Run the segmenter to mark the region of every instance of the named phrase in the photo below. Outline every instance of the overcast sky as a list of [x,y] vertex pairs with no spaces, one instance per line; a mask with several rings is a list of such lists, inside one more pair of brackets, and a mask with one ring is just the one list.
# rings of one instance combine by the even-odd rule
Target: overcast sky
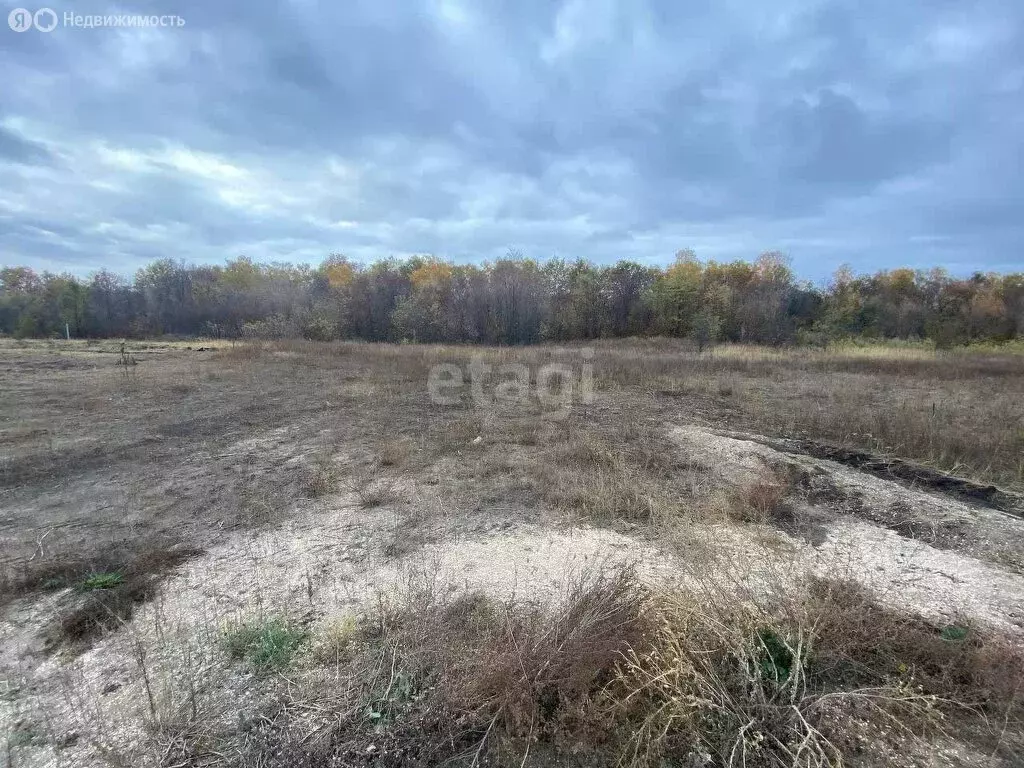
[[[1020,0],[775,0],[620,0],[433,0],[305,2],[188,0],[120,5],[51,2],[56,14],[177,13],[185,26],[149,29],[73,28],[16,32],[0,23],[0,262],[84,274],[104,266],[126,274],[158,256],[216,263],[243,253],[257,260],[319,261],[333,251],[361,260],[425,252],[459,261],[483,261],[516,249],[530,256],[667,263],[678,249],[691,246],[703,259],[751,258],[768,248],[788,252],[799,275],[819,281],[845,261],[861,272],[891,266],[945,266],[955,272],[1024,270],[1024,3]],[[2,0],[4,17],[21,2]]]

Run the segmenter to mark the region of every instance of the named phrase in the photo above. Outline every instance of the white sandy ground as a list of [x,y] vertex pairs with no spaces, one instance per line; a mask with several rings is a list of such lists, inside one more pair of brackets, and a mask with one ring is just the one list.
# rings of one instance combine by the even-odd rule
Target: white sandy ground
[[[428,581],[441,590],[481,589],[500,597],[520,596],[542,601],[555,598],[575,575],[601,567],[634,564],[641,579],[658,588],[688,581],[718,555],[734,564],[747,562],[760,534],[755,528],[696,524],[688,533],[693,545],[693,561],[685,553],[669,556],[652,543],[609,530],[586,528],[551,529],[530,525],[505,525],[481,534],[461,535],[440,516],[426,517],[420,525],[441,527],[435,541],[400,557],[387,557],[382,548],[405,518],[399,508],[361,509],[353,496],[339,495],[304,511],[277,528],[254,535],[241,534],[187,563],[164,582],[157,600],[140,608],[131,622],[70,663],[39,655],[38,627],[59,595],[20,605],[0,627],[0,667],[21,690],[18,697],[0,701],[0,731],[31,721],[59,734],[78,734],[59,752],[48,744],[24,751],[24,765],[100,765],[102,749],[112,750],[133,765],[157,764],[159,757],[137,749],[152,712],[140,671],[144,666],[158,713],[184,704],[188,679],[198,681],[200,698],[217,699],[232,713],[244,711],[248,686],[239,668],[226,665],[218,640],[225,625],[251,617],[285,615],[318,625],[361,610],[378,596]],[[937,618],[970,617],[979,622],[1018,632],[1024,624],[1024,576],[963,552],[937,549],[850,515],[834,515],[823,522],[823,535],[814,544],[795,537],[775,571],[781,579],[807,571],[855,578],[874,589],[884,601]],[[798,461],[831,475],[836,485],[860,491],[866,504],[901,503],[925,520],[931,510],[944,518],[955,517],[1024,538],[1024,521],[890,483],[833,463],[783,454],[753,442],[694,427],[676,427],[670,431],[681,453],[706,465],[724,483],[745,482],[778,461]],[[412,507],[444,508],[433,488],[406,487],[401,492]]]
[[[8,726],[26,712],[47,710],[58,730],[79,732],[79,742],[59,753],[43,748],[34,755],[38,765],[89,764],[99,758],[97,746],[107,745],[127,756],[133,765],[146,765],[154,758],[123,747],[141,741],[150,710],[140,671],[139,645],[145,650],[151,685],[158,700],[168,695],[183,702],[186,677],[216,681],[225,695],[244,695],[244,681],[226,672],[218,641],[223,627],[248,618],[283,615],[312,621],[314,633],[318,625],[357,612],[379,596],[430,583],[447,590],[482,589],[501,598],[524,597],[542,601],[555,598],[571,578],[604,567],[633,564],[650,579],[669,576],[659,552],[626,536],[605,530],[546,531],[538,528],[516,528],[482,538],[428,546],[394,562],[368,551],[372,540],[386,538],[391,517],[387,509],[369,513],[359,508],[353,499],[339,499],[337,504],[255,537],[241,536],[187,564],[165,582],[158,599],[140,609],[127,628],[104,639],[68,666],[55,657],[24,673],[35,685],[36,707],[20,698],[21,707],[0,712]],[[0,638],[8,668],[22,649],[38,645],[33,635],[45,608],[40,606],[22,619],[21,627],[4,626]]]

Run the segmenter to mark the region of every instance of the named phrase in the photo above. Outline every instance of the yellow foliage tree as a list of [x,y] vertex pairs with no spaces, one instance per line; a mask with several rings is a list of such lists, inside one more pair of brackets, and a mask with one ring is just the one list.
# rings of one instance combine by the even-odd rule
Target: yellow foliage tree
[[355,274],[355,269],[350,263],[342,261],[329,264],[326,268],[325,272],[329,286],[333,289],[338,290],[348,286],[354,280]]
[[410,281],[414,290],[419,290],[447,285],[451,282],[453,275],[453,268],[450,264],[436,260],[430,260],[413,270],[410,275]]

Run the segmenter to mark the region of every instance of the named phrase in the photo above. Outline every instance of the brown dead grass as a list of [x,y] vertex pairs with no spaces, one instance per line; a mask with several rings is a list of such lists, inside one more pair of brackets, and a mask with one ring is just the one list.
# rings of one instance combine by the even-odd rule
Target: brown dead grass
[[412,440],[408,438],[394,438],[384,442],[379,451],[378,456],[378,461],[381,466],[386,467],[402,467],[409,461],[413,454],[415,446]]
[[733,492],[729,509],[731,518],[740,522],[767,525],[785,526],[795,522],[795,514],[792,497],[796,489],[795,476],[784,468],[765,468],[761,476],[742,486]]
[[998,720],[1007,717],[1018,719],[1024,714],[1024,650],[1011,638],[987,631],[964,617],[942,627],[880,605],[862,585],[850,580],[815,579],[810,582],[808,598],[809,612],[820,617],[815,625],[819,646],[814,663],[815,674],[823,680],[862,687],[883,684],[886,680],[901,679],[944,702],[985,714]]
[[602,388],[662,393],[677,409],[686,405],[713,412],[717,420],[762,433],[813,438],[924,462],[984,482],[993,482],[1024,490],[1024,355],[994,352],[946,353],[923,349],[902,350],[893,348],[775,349],[727,345],[703,356],[684,345],[665,340],[598,343],[594,367],[596,380]]
[[583,431],[560,442],[551,443],[538,457],[530,473],[537,491],[545,503],[597,524],[606,525],[622,522],[637,524],[652,524],[673,505],[662,473],[650,465],[646,459],[649,448],[643,439],[630,443],[623,442],[617,445],[595,431]]
[[[545,421],[538,406],[482,413],[469,402],[439,409],[428,402],[425,384],[430,364],[468,359],[472,349],[389,345],[266,343],[224,349],[201,360],[141,355],[130,383],[110,367],[55,367],[34,358],[0,374],[0,384],[16,394],[0,412],[15,450],[4,447],[3,490],[19,500],[83,478],[100,488],[118,471],[140,478],[140,542],[159,526],[190,527],[188,543],[228,528],[279,523],[295,503],[349,489],[366,509],[391,503],[402,472],[429,471],[443,496],[464,508],[512,499],[600,524],[621,524],[669,537],[702,515],[776,524],[786,520],[793,490],[790,478],[770,473],[728,499],[706,483],[706,467],[682,465],[660,431],[664,421],[712,422],[808,436],[905,455],[971,476],[1020,486],[1024,471],[1020,409],[1024,365],[1016,357],[868,357],[796,350],[738,350],[701,355],[671,342],[598,343],[594,368],[604,399],[561,422]],[[813,765],[876,749],[876,764],[910,762],[920,740],[945,731],[958,735],[964,721],[984,737],[986,754],[1006,752],[996,732],[1020,730],[1021,649],[1011,640],[968,625],[949,635],[918,617],[899,615],[843,582],[808,582],[804,589],[765,600],[723,598],[724,591],[654,595],[619,573],[580,582],[557,606],[496,601],[421,588],[388,603],[318,658],[331,664],[330,685],[297,684],[272,696],[279,702],[267,730],[215,735],[174,764],[207,764],[215,753],[238,755],[238,765],[420,764],[551,763],[686,765],[709,755],[715,764]],[[89,524],[120,525],[122,509],[73,511],[73,516],[106,515],[81,526],[81,541],[8,577],[23,596],[57,578],[70,587],[93,572],[123,573],[124,588],[69,593],[51,630],[54,644],[77,646],[122,623],[174,564],[133,544],[106,559]],[[378,542],[387,555],[415,551],[427,533],[421,521],[395,511],[394,539]],[[371,458],[339,473],[326,461],[292,462],[315,446],[344,444]],[[542,363],[556,355],[542,348],[479,350],[491,362]],[[24,528],[26,559],[46,525],[24,513],[11,526]],[[173,504],[156,506],[170,492],[155,481],[173,476]],[[764,661],[790,653],[788,675]],[[464,472],[453,481],[437,469],[443,464]]]
[[[453,593],[425,577],[398,595],[380,598],[377,607],[355,624],[346,622],[339,651],[313,657],[330,670],[318,688],[307,684],[298,697],[277,706],[258,740],[246,734],[237,764],[247,766],[371,764],[389,766],[466,765],[560,765],[615,766],[711,765],[791,768],[862,763],[907,766],[925,764],[935,737],[961,738],[978,750],[1012,761],[1016,757],[1000,733],[1021,726],[1024,649],[1009,639],[974,627],[937,627],[920,618],[884,608],[855,584],[811,579],[769,598],[710,601],[703,591],[651,592],[628,569],[581,574],[556,603],[539,605],[522,600],[497,601],[479,593]],[[219,742],[208,747],[222,752],[237,748]]]
[[335,493],[339,489],[341,471],[334,461],[333,455],[329,452],[323,452],[315,457],[308,471],[308,478],[306,486],[306,492],[309,498],[318,498]]

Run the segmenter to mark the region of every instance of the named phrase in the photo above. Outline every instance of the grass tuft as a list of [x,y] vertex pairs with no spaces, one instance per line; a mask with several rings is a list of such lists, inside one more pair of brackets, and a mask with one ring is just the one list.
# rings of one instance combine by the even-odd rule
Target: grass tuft
[[230,657],[237,660],[245,660],[259,673],[283,670],[289,666],[300,647],[307,640],[307,633],[302,629],[293,625],[281,618],[273,618],[257,623],[239,625],[226,631],[223,640],[225,649]]
[[107,573],[99,573],[93,574],[85,578],[79,585],[80,591],[88,591],[106,589],[112,589],[122,585],[125,580],[123,574],[116,572],[109,572]]
[[308,472],[308,478],[306,484],[306,494],[308,498],[320,498],[335,493],[338,489],[340,474],[339,470],[330,453],[322,453],[316,457]]

